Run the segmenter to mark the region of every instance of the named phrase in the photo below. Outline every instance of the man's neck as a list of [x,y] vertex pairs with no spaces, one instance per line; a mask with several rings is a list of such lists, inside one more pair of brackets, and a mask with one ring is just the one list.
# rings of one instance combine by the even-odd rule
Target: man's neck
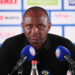
[[37,50],[41,48],[43,44],[31,44],[36,50],[37,48]]

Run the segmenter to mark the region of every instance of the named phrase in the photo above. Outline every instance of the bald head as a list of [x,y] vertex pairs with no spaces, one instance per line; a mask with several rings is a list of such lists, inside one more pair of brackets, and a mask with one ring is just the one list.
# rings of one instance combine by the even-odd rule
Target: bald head
[[[38,13],[40,13],[40,15],[43,15],[43,14],[48,18],[48,14],[46,10],[40,7],[38,7],[36,6],[36,7],[32,7],[28,9],[26,12],[24,13],[23,19],[26,15],[29,15],[30,12],[30,16],[32,14],[32,12],[36,13],[36,16]],[[42,13],[39,12],[42,12]],[[43,13],[43,14],[42,14]]]

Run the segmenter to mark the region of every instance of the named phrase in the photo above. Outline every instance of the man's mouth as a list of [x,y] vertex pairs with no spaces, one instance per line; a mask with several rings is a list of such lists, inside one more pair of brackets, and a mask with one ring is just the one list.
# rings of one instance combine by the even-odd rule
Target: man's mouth
[[36,36],[32,36],[32,39],[37,40],[39,38]]

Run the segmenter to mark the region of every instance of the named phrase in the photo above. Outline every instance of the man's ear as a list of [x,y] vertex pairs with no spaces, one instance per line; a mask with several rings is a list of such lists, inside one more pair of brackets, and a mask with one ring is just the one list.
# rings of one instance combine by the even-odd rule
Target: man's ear
[[49,30],[51,27],[51,23],[49,23]]
[[23,27],[23,23],[21,23],[22,29]]

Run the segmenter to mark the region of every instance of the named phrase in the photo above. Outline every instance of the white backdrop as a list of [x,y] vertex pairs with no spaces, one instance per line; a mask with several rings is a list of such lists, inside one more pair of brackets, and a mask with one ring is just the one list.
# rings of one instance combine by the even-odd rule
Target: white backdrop
[[23,14],[27,8],[28,9],[30,7],[34,6],[38,6],[42,7],[46,9],[49,15],[49,20],[52,24],[51,30],[48,32],[51,33],[56,34],[69,39],[74,43],[75,43],[75,38],[74,40],[75,36],[75,0],[0,0],[0,43],[1,45],[4,41],[6,39],[15,35],[22,33],[21,23],[22,21]]

